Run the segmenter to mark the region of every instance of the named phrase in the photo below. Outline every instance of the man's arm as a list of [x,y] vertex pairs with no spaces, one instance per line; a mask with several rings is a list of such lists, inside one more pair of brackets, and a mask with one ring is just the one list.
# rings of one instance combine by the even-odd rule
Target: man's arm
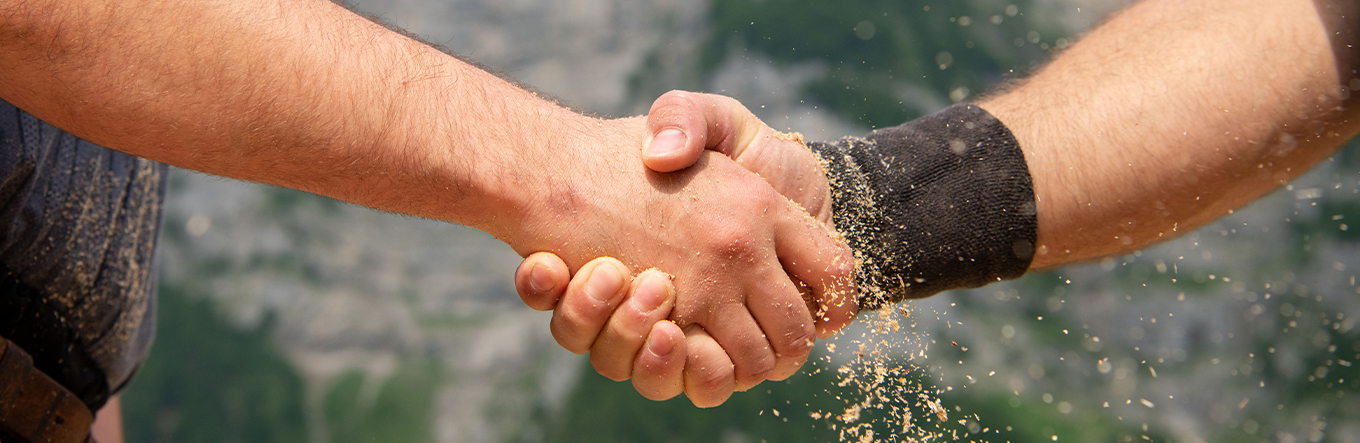
[[[1360,132],[1360,97],[1352,90],[1360,85],[1359,2],[1338,0],[1236,0],[1217,2],[1151,0],[1137,3],[1089,33],[1036,74],[978,105],[998,119],[1018,143],[1033,183],[1037,229],[1035,247],[1016,250],[1034,251],[1028,269],[1039,269],[1131,250],[1188,232],[1298,176]],[[892,219],[869,231],[893,233],[893,243],[948,252],[959,245],[939,244],[939,238],[969,238],[980,214],[956,214],[955,202],[987,197],[986,193],[968,194],[979,188],[995,188],[999,182],[937,191],[953,199],[899,201],[911,189],[934,186],[911,170],[935,171],[943,165],[918,163],[948,148],[951,135],[911,125],[874,131],[866,141],[848,141],[848,152],[861,166],[890,165],[871,171],[874,196],[841,189],[835,203],[844,206],[856,198],[878,200],[869,206],[912,213],[935,207],[955,219],[929,229]],[[702,150],[691,143],[676,153],[643,155],[658,170],[672,170]],[[674,110],[669,125],[695,127],[699,111]],[[915,257],[879,257],[908,269],[933,266]],[[829,174],[843,179],[859,171],[837,170],[835,164]],[[951,287],[947,286],[906,294],[917,298]],[[756,171],[764,175],[782,176],[784,171]],[[974,148],[955,150],[961,159]],[[738,106],[721,111],[742,114]]]
[[571,140],[561,134],[579,133],[584,122],[560,108],[436,50],[381,27],[330,2],[308,0],[208,2],[184,1],[37,1],[7,2],[0,10],[0,97],[31,113],[78,136],[110,148],[204,172],[295,188],[387,210],[471,224],[502,215],[489,205],[514,202],[506,207],[525,210],[506,178],[514,178],[511,155],[526,145],[562,146]]
[[[1008,127],[1018,141],[1032,176],[1037,203],[1038,237],[1031,270],[1130,250],[1183,234],[1252,200],[1300,174],[1360,132],[1359,88],[1360,4],[1354,1],[1258,0],[1199,2],[1148,0],[1122,12],[1086,36],[1031,79],[980,103]],[[650,121],[653,131],[679,127],[687,133],[715,133],[705,127],[714,124],[737,127],[748,113],[733,101],[705,97],[692,101],[673,101]],[[671,171],[686,167],[708,144],[691,139],[643,154],[652,169]],[[799,171],[742,162],[789,194],[803,192],[788,179]],[[523,266],[517,283],[521,293],[569,306],[581,298],[569,292],[531,290]],[[602,316],[591,328],[556,333],[594,336],[602,327],[643,317],[626,315]],[[762,158],[796,157],[801,154],[791,145],[768,144]],[[627,349],[639,362],[652,357],[640,341]],[[552,262],[551,256],[535,256],[525,264]],[[905,169],[909,155],[902,155],[894,165]],[[633,376],[659,374],[645,369],[634,369]],[[618,353],[604,347],[595,352]]]
[[1306,171],[1360,131],[1360,109],[1350,88],[1360,84],[1353,62],[1358,51],[1352,28],[1360,21],[1355,2],[1294,0],[1243,0],[1204,2],[1156,0],[1137,3],[1089,33],[1030,79],[979,104],[1009,127],[1022,147],[1034,181],[1038,211],[1038,243],[1031,270],[1130,250],[1183,234],[1255,199]]
[[[642,119],[600,120],[580,116],[443,53],[385,29],[325,0],[153,1],[31,1],[0,4],[0,97],[72,133],[111,148],[195,170],[300,189],[380,209],[462,223],[490,232],[524,254],[542,250],[559,252],[574,271],[599,254],[617,256],[632,272],[658,265],[674,275],[676,290],[704,295],[677,302],[677,322],[710,335],[733,352],[732,384],[750,385],[805,360],[816,333],[812,317],[788,271],[824,300],[850,291],[848,254],[822,227],[755,176],[723,156],[710,156],[686,173],[663,176],[647,172],[637,158],[644,136]],[[621,293],[597,293],[600,305],[617,305]]]

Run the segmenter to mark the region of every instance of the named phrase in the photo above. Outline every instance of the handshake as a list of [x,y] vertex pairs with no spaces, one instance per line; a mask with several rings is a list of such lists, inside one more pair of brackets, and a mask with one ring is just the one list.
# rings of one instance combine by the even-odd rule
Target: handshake
[[[551,331],[558,343],[574,353],[587,353],[597,372],[616,381],[629,380],[644,397],[661,401],[683,393],[698,407],[712,407],[766,380],[786,380],[806,362],[816,338],[827,338],[849,324],[859,310],[957,287],[974,287],[1023,274],[1030,264],[1034,241],[1033,195],[1018,147],[997,120],[973,105],[961,105],[898,127],[875,131],[866,138],[805,145],[801,136],[772,130],[731,97],[674,91],[656,99],[647,117],[594,122],[569,135],[562,176],[540,177],[553,184],[536,189],[536,200],[516,206],[526,231],[495,234],[527,257],[515,273],[516,288],[524,302],[536,310],[552,310]],[[977,198],[978,190],[1001,185],[1016,189],[1003,197]],[[990,224],[973,219],[998,209],[1002,220]],[[1012,162],[1010,169],[977,167]],[[1013,229],[986,229],[998,223]]]
[[[530,254],[516,272],[515,285],[526,304],[537,310],[554,310],[550,328],[558,343],[574,353],[588,353],[598,373],[617,381],[632,379],[635,388],[648,399],[663,400],[685,393],[696,406],[709,407],[723,403],[734,391],[745,390],[765,380],[782,380],[794,374],[806,360],[816,338],[829,336],[851,322],[857,310],[851,252],[832,230],[830,190],[819,161],[798,136],[775,132],[731,97],[672,91],[656,100],[647,117],[608,122],[647,135],[628,139],[636,157],[622,159],[639,167],[613,171],[598,171],[597,189],[575,189],[547,199],[544,209],[557,212],[562,227],[611,239],[619,250],[589,249],[573,255],[569,247]],[[601,207],[591,194],[636,180],[639,187],[610,195],[621,198],[621,207]],[[628,229],[604,229],[591,218],[610,216],[633,218]]]

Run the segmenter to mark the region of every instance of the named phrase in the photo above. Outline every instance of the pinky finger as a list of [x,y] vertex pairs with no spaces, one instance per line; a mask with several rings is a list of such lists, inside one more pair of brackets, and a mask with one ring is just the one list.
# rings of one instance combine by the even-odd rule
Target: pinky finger
[[570,272],[564,261],[554,254],[547,252],[539,252],[530,255],[520,264],[516,271],[514,280],[517,292],[526,305],[536,310],[546,311],[555,309],[559,300],[566,290],[570,277]]
[[643,396],[651,400],[659,401],[672,398],[682,393],[684,389],[684,370],[687,357],[685,335],[677,325],[669,321],[660,321],[653,325],[643,350],[639,353],[634,365],[632,382],[636,390]]
[[736,386],[734,365],[725,351],[702,327],[692,325],[686,329],[686,344],[688,353],[684,377],[685,392],[695,406],[703,408],[715,407],[725,402],[735,390]]

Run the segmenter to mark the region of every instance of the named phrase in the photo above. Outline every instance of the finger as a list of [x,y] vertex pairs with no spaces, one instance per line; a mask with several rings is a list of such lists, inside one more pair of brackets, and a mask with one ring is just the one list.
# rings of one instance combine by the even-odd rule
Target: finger
[[[776,354],[767,339],[766,334],[744,304],[722,304],[713,308],[712,312],[698,324],[704,328],[706,333],[724,349],[734,367],[735,389],[741,392],[768,379],[778,365]],[[809,320],[801,320],[805,324],[810,324]]]
[[[829,337],[850,323],[858,311],[857,292],[854,282],[854,258],[849,248],[844,243],[833,238],[831,232],[815,221],[800,214],[789,216],[776,225],[776,252],[783,267],[791,276],[809,287],[817,309],[811,313],[816,320],[817,336],[823,338]],[[771,343],[786,343],[773,339]],[[799,211],[787,211],[794,214]]]
[[669,276],[657,270],[648,270],[635,278],[629,295],[610,317],[604,329],[595,340],[590,353],[591,363],[600,374],[615,381],[622,381],[631,377],[634,362],[643,346],[649,332],[657,322],[663,321],[669,316],[674,300],[674,290]]
[[716,150],[734,159],[738,159],[747,145],[764,133],[774,135],[773,131],[736,100],[726,96],[678,91],[671,91],[656,99],[648,115],[648,128],[652,135],[645,143],[643,159],[647,168],[660,172],[670,172],[692,166],[704,149]]
[[541,311],[553,310],[568,286],[570,275],[567,265],[557,255],[547,252],[539,252],[530,255],[520,264],[515,273],[515,285],[518,293],[525,304],[533,309]]
[[774,189],[799,204],[821,222],[830,222],[830,194],[821,164],[806,146],[801,135],[781,133],[768,126],[738,101],[726,96],[678,91],[670,91],[655,101],[648,116],[649,135],[643,157],[644,164],[650,169],[660,172],[669,172],[692,166],[704,149],[717,151],[731,158],[748,170],[762,176]]
[[[811,306],[799,291],[800,300],[796,302],[778,302],[784,306],[771,306],[771,310],[781,310],[798,319],[798,323],[790,323],[791,327],[783,331],[775,331],[774,334],[784,334],[777,337],[766,337],[775,353],[776,363],[775,369],[766,378],[773,381],[782,381],[797,373],[807,361],[816,339],[816,320],[811,315]],[[772,331],[766,330],[768,336]]]
[[567,287],[566,293],[559,302],[550,324],[550,329],[554,337],[561,346],[574,353],[580,354],[588,351],[608,319],[626,294],[628,272],[626,267],[616,259],[603,257],[591,261],[581,268]]
[[728,355],[701,326],[691,325],[685,329],[687,357],[684,372],[684,381],[685,393],[695,406],[703,408],[719,406],[730,397],[735,388],[734,369]]
[[[743,391],[765,380],[783,380],[794,374],[806,361],[816,338],[816,326],[808,306],[796,284],[779,267],[769,266],[769,274],[759,281],[768,282],[752,286],[755,291],[747,295],[745,307],[738,306],[750,318],[761,333],[762,344],[768,347],[761,356],[768,355],[774,364],[758,378],[743,370],[752,359],[747,358],[748,354],[734,354],[732,358],[737,367],[737,391]],[[710,333],[731,352],[732,347],[729,343],[736,340],[727,336],[728,330],[724,328],[710,327]],[[727,325],[730,319],[722,324]]]
[[633,367],[632,382],[636,390],[647,399],[658,401],[672,398],[684,392],[684,371],[687,358],[685,333],[674,323],[669,321],[659,321],[652,326],[644,348],[638,355]]
[[[768,241],[740,242],[744,247],[731,249],[739,253],[730,260],[758,264],[745,272],[745,283],[738,291],[742,297],[738,303],[723,303],[696,321],[728,352],[734,364],[738,390],[745,390],[767,379],[782,380],[794,374],[806,361],[817,336],[816,323],[795,279],[786,274],[778,246],[780,241],[807,243],[808,239],[791,235],[809,233],[801,232],[780,233],[781,225],[803,222],[818,226],[813,232],[828,236],[818,223],[805,214],[798,211],[782,197],[771,195],[765,202],[769,210],[764,212],[774,221],[774,231]],[[708,288],[715,293],[724,293],[723,288]],[[831,252],[838,245],[831,242]],[[814,255],[823,251],[813,250]]]

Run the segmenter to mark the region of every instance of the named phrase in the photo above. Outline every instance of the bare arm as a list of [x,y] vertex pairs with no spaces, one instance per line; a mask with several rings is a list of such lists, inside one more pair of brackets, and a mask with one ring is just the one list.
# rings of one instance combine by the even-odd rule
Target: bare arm
[[1357,22],[1358,16],[1341,17],[1356,2],[1314,2],[1306,0],[1241,0],[1206,2],[1152,0],[1136,4],[1093,31],[1020,86],[980,104],[1012,129],[1025,153],[1038,200],[1038,245],[1031,270],[1128,250],[1179,235],[1225,214],[1306,171],[1360,131],[1360,118],[1349,90],[1356,50],[1351,31],[1333,25]]
[[[675,290],[698,295],[677,301],[672,318],[689,329],[702,331],[733,352],[727,378],[715,382],[749,386],[805,361],[818,329],[792,275],[824,301],[851,290],[849,254],[824,228],[758,178],[722,155],[707,156],[688,172],[663,176],[648,172],[638,160],[646,132],[642,118],[605,121],[577,115],[457,59],[377,25],[325,0],[139,1],[109,0],[32,0],[0,3],[0,97],[63,129],[110,148],[204,172],[290,187],[381,209],[462,223],[490,232],[520,252],[554,251],[575,271],[600,254],[615,256],[633,273],[655,265],[675,275]],[[591,293],[591,303],[616,306],[623,293]],[[853,299],[841,297],[849,303],[839,310],[837,327],[849,321]]]
[[[326,1],[295,0],[197,1],[8,1],[0,11],[0,97],[85,139],[122,151],[195,170],[300,189],[388,210],[472,224],[494,215],[482,202],[510,199],[514,193],[497,187],[511,153],[526,145],[561,145],[570,125],[585,125],[583,119],[467,64],[393,32]],[[430,199],[431,188],[441,195]]]
[[[1354,1],[1254,0],[1203,2],[1148,0],[1126,10],[1092,32],[1028,81],[980,104],[1007,125],[1019,141],[1032,176],[1038,201],[1038,246],[1031,270],[1133,249],[1187,232],[1299,175],[1360,131],[1360,118],[1354,105],[1360,97],[1349,90],[1360,86],[1356,32],[1360,3]],[[733,101],[706,99],[700,105],[672,102],[667,109],[654,108],[652,117],[703,134],[705,114],[731,117],[706,119],[738,127],[748,113]],[[573,305],[581,299],[558,283],[556,291],[529,290],[527,268],[553,258],[542,254],[528,259],[516,282],[525,298],[543,309]],[[825,181],[799,176],[797,168],[778,168],[779,163],[741,162],[790,195],[807,194],[797,183],[825,187]],[[705,147],[705,143],[691,143],[643,156],[655,170],[676,170],[687,166]],[[593,337],[602,329],[646,318],[629,305],[611,318],[604,311],[591,327],[575,331],[555,329],[554,334],[578,333]],[[755,158],[794,158],[807,152],[791,145],[757,145]],[[668,374],[639,365],[631,372],[639,389]],[[639,340],[627,350],[640,362],[653,357],[651,337],[645,345]],[[591,357],[598,367],[608,367],[612,350],[600,345]],[[740,158],[743,151],[707,146]],[[618,373],[629,375],[627,364],[617,363]],[[564,270],[556,278],[568,280]]]

